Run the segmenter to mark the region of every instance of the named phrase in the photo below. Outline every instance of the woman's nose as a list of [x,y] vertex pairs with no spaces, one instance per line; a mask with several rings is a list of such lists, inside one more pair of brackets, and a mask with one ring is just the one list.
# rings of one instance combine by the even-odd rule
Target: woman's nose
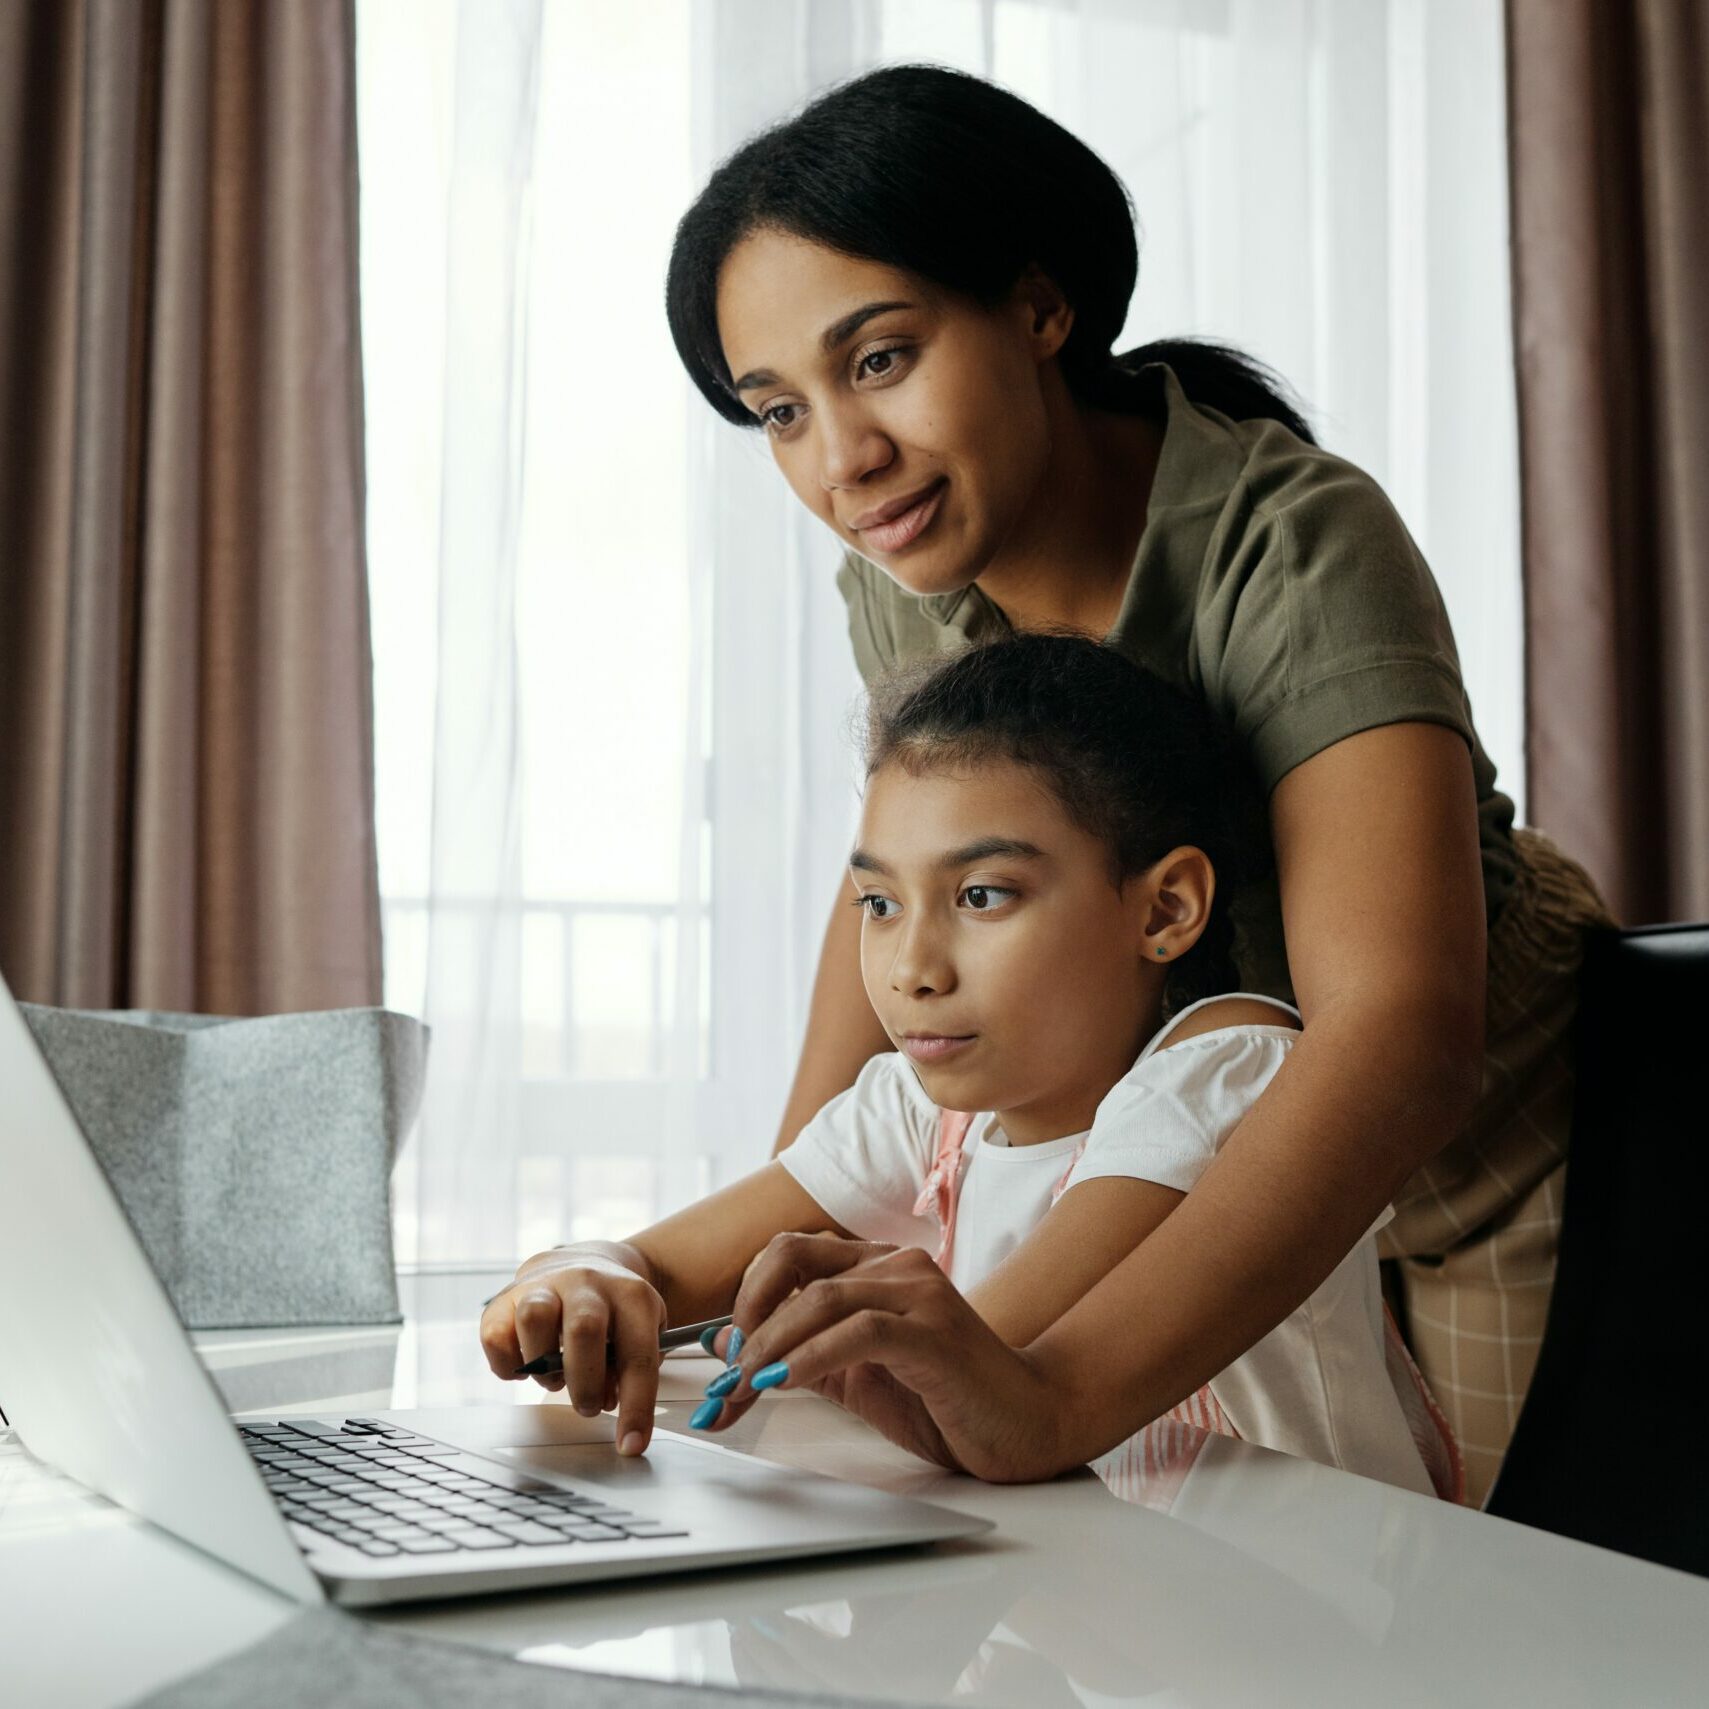
[[827,408],[821,413],[821,484],[828,490],[857,486],[871,474],[888,466],[894,455],[894,445],[863,410],[838,410]]

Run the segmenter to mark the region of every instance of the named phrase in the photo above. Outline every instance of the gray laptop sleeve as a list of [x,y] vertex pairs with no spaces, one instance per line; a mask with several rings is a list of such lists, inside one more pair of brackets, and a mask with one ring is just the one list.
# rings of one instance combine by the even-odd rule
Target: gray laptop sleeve
[[187,1327],[194,1329],[399,1322],[391,1231],[389,1182],[394,1158],[420,1104],[428,1035],[421,1022],[381,1009],[353,1009],[242,1019],[136,1011],[86,1011],[19,1005]]
[[136,1703],[132,1709],[227,1709],[236,1704],[263,1704],[274,1709],[438,1709],[567,1709],[690,1709],[694,1706],[764,1705],[768,1709],[826,1709],[870,1700],[766,1689],[693,1686],[587,1673],[513,1661],[503,1656],[387,1630],[333,1609],[300,1614],[259,1644]]

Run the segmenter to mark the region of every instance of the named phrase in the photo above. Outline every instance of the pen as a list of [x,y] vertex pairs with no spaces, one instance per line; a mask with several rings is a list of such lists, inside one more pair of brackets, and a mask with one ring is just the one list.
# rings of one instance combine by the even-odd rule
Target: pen
[[[659,1337],[660,1351],[666,1351],[695,1342],[709,1341],[713,1333],[731,1323],[733,1316],[727,1315],[714,1319],[664,1330]],[[562,1351],[555,1350],[542,1355],[519,1368],[515,1375],[524,1376],[559,1373],[563,1370]],[[610,1342],[606,1345],[608,1362],[614,1355]]]

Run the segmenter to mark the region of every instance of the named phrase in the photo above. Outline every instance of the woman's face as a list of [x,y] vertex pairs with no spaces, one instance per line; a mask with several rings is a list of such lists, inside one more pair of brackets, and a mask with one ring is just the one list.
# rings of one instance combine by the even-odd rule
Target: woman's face
[[[910,1057],[928,1094],[945,1109],[997,1111],[1014,1144],[1058,1137],[1087,1128],[1100,1098],[1131,1066],[1158,1019],[1162,973],[1146,963],[1157,943],[1174,943],[1146,875],[1112,886],[1105,846],[1076,824],[1030,768],[998,761],[964,774],[930,771],[917,777],[891,762],[868,779],[850,875],[862,902],[861,961],[866,992],[894,1045]],[[952,1046],[924,1044],[911,1033],[965,1040]]]
[[[732,250],[719,276],[717,303],[722,346],[743,402],[762,419],[776,461],[801,502],[858,553],[880,565],[907,591],[921,595],[955,591],[976,579],[997,554],[1034,495],[1049,458],[1050,438],[1040,372],[1067,336],[1072,313],[1019,287],[1012,301],[990,312],[891,268],[840,254],[791,234],[761,229]],[[881,514],[900,500],[923,500],[912,513],[887,527]]]

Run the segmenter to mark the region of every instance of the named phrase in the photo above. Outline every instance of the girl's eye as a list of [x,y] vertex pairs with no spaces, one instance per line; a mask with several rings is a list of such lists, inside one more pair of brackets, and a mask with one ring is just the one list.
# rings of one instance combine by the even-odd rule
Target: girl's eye
[[980,912],[991,911],[1001,904],[987,900],[992,897],[1005,898],[1018,894],[1014,890],[985,885],[974,885],[966,888],[961,894],[970,899],[979,898],[978,902],[970,902],[970,911]]
[[875,894],[856,897],[852,905],[863,910],[870,919],[885,919],[891,917],[888,913],[882,912],[880,908],[894,908],[895,904],[888,898]]

